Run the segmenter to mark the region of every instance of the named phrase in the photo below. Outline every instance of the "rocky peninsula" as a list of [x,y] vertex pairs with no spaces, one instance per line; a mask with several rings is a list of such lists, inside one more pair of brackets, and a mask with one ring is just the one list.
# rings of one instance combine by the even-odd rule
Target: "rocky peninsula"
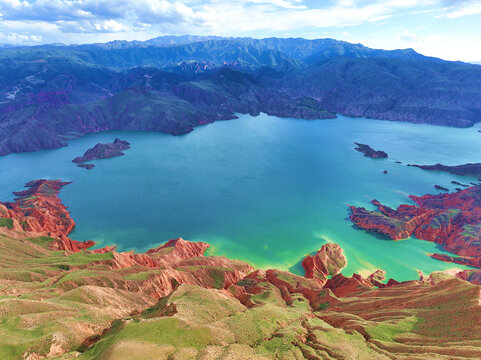
[[447,172],[451,174],[463,176],[470,176],[481,177],[481,163],[470,163],[459,165],[450,166],[437,163],[439,164],[432,165],[424,165],[410,164],[406,165],[420,168],[424,170],[435,171],[442,171]]
[[[459,256],[449,256],[437,254],[431,256],[440,260],[481,268],[481,244],[479,240],[481,236],[481,186],[477,185],[451,193],[434,195],[414,196],[409,196],[417,205],[400,205],[396,210],[383,205],[377,200],[371,201],[379,210],[371,211],[364,208],[351,206],[352,213],[350,217],[353,223],[363,229],[380,233],[394,240],[405,239],[413,235],[420,239],[434,242],[440,245],[446,250]],[[478,277],[481,272],[477,269]]]

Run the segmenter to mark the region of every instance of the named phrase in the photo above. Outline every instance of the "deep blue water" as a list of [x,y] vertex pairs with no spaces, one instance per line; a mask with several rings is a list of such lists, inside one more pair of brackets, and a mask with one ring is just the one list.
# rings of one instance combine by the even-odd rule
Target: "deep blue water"
[[[364,119],[352,119],[341,116],[337,119],[312,121],[279,118],[262,115],[255,117],[240,114],[240,119],[216,123],[196,128],[193,133],[178,137],[157,133],[111,131],[90,135],[71,141],[69,146],[61,149],[10,155],[1,158],[0,196],[1,200],[13,200],[12,191],[20,190],[27,181],[39,178],[60,179],[74,182],[61,190],[61,198],[70,209],[77,226],[71,237],[78,240],[94,239],[101,246],[116,243],[121,250],[136,249],[140,252],[178,236],[191,240],[209,242],[212,246],[211,253],[245,260],[259,267],[274,267],[299,271],[299,260],[306,254],[317,250],[327,241],[337,242],[343,247],[348,258],[348,266],[343,273],[359,272],[366,274],[380,267],[388,272],[388,276],[401,280],[417,278],[417,268],[426,273],[460,266],[437,261],[428,257],[427,253],[441,251],[431,243],[414,239],[394,242],[354,228],[350,222],[347,204],[369,207],[372,198],[392,206],[410,202],[406,194],[420,195],[437,192],[432,185],[438,184],[454,190],[451,179],[465,183],[470,180],[443,173],[429,172],[403,165],[409,163],[431,164],[435,163],[456,164],[481,161],[481,135],[476,128],[459,129]],[[116,136],[133,144],[125,156],[95,161],[96,166],[91,172],[75,166],[71,160],[99,142],[111,142]],[[370,159],[353,150],[355,141],[368,144],[389,154],[389,159]]]

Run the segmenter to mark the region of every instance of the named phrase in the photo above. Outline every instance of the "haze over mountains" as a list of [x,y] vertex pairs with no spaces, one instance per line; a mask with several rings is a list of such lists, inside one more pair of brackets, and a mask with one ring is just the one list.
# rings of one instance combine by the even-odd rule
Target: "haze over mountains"
[[233,119],[236,112],[258,115],[261,111],[275,116],[311,119],[334,118],[336,113],[351,116],[461,127],[468,127],[481,120],[481,66],[459,62],[450,62],[422,55],[411,49],[387,51],[330,39],[317,40],[269,38],[265,39],[186,36],[167,36],[144,41],[115,41],[109,43],[71,46],[55,45],[0,48],[0,155],[65,146],[67,140],[87,133],[113,129],[160,131],[176,135],[191,132],[195,126],[223,119]]

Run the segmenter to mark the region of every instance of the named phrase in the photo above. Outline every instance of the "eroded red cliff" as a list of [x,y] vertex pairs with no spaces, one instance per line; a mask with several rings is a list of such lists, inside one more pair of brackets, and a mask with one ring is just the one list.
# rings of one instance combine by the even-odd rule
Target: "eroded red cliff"
[[74,229],[75,223],[71,217],[68,210],[62,203],[58,195],[61,188],[69,184],[68,182],[63,182],[59,180],[46,180],[42,179],[29,182],[25,185],[28,189],[14,193],[17,197],[14,202],[0,202],[0,218],[7,219],[11,219],[6,228],[13,231],[29,232],[35,234],[35,236],[48,236],[54,239],[51,245],[55,250],[62,250],[77,251],[88,248],[94,245],[94,241],[81,242],[72,240],[68,238],[68,234]]
[[395,240],[404,239],[413,235],[420,239],[434,242],[441,245],[444,249],[460,256],[458,257],[434,253],[431,257],[444,261],[477,267],[481,267],[481,186],[473,186],[453,193],[433,195],[415,196],[409,196],[417,205],[401,205],[396,209],[392,209],[373,199],[373,203],[379,210],[371,211],[364,208],[351,206],[351,220],[362,229],[379,232]]
[[339,245],[333,243],[329,243],[322,246],[320,250],[314,256],[308,255],[303,259],[302,264],[305,271],[305,278],[314,279],[322,285],[326,283],[328,277],[340,273],[342,269],[346,266],[347,262],[342,249]]

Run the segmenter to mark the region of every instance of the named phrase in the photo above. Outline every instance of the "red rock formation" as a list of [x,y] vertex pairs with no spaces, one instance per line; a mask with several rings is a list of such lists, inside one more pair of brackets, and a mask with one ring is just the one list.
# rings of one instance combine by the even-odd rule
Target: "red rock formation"
[[481,257],[477,257],[455,256],[451,256],[444,254],[434,253],[436,254],[431,254],[431,257],[438,260],[448,262],[450,262],[462,265],[474,267],[481,268]]
[[[180,284],[194,284],[209,288],[225,289],[247,306],[256,306],[265,301],[276,301],[291,305],[297,293],[303,295],[315,309],[340,302],[337,297],[352,295],[366,288],[377,287],[381,288],[399,285],[397,281],[391,279],[387,284],[382,283],[385,273],[380,269],[366,278],[356,274],[349,278],[339,274],[346,263],[342,250],[337,244],[326,244],[313,256],[307,256],[302,263],[306,271],[306,278],[278,270],[256,271],[246,263],[221,257],[205,257],[204,253],[210,245],[202,242],[193,243],[179,238],[141,254],[130,252],[118,252],[112,247],[94,250],[90,253],[112,253],[112,258],[100,260],[94,264],[110,272],[108,277],[86,277],[62,282],[59,287],[67,290],[84,285],[108,286],[140,293],[157,299],[169,294]],[[60,189],[68,183],[57,180],[37,180],[26,184],[30,188],[15,194],[19,197],[10,203],[0,203],[0,217],[12,219],[12,229],[0,229],[8,232],[25,236],[49,236],[53,239],[50,243],[51,249],[77,252],[92,246],[94,242],[78,242],[67,237],[75,225],[66,208],[57,196]],[[428,207],[423,213],[423,207],[403,206],[396,211],[377,203],[384,216],[409,224],[425,221],[426,214],[441,212]],[[472,282],[481,281],[479,274],[471,272],[460,272],[455,276]],[[126,270],[128,274],[148,274],[145,279],[141,276],[133,282],[124,276]],[[449,198],[450,206],[461,205],[466,206],[466,202]],[[428,198],[419,198],[419,203],[432,205]],[[409,210],[415,213],[417,217],[414,221],[408,217]],[[468,206],[472,208],[477,204],[471,201]],[[401,214],[405,218],[398,219]]]
[[473,186],[454,193],[434,195],[426,195],[421,197],[409,196],[418,205],[401,205],[395,210],[384,206],[374,199],[373,204],[378,207],[378,211],[371,211],[361,208],[351,206],[351,220],[358,226],[367,230],[380,232],[394,240],[403,239],[413,235],[420,239],[431,241],[440,244],[447,250],[463,257],[460,258],[436,254],[432,256],[436,259],[474,266],[481,267],[481,186]]
[[230,292],[245,305],[249,307],[261,305],[267,301],[279,303],[284,302],[289,305],[293,303],[295,294],[300,294],[308,300],[313,308],[323,309],[339,302],[338,297],[349,296],[370,288],[385,288],[401,284],[391,278],[387,284],[382,283],[386,273],[382,269],[377,271],[365,278],[355,273],[350,279],[339,273],[346,264],[346,260],[340,247],[336,244],[326,244],[313,256],[308,255],[302,263],[306,271],[306,276],[302,277],[288,272],[272,269],[266,271],[262,270],[256,270],[229,288]]
[[19,231],[28,231],[49,234],[56,236],[69,233],[75,225],[68,212],[61,202],[57,195],[60,188],[68,184],[57,180],[53,181],[45,180],[38,180],[25,184],[30,189],[13,193],[19,197],[13,202],[0,203],[1,208],[0,215],[3,218],[12,218],[12,229]]
[[338,297],[341,297],[354,294],[367,288],[375,288],[373,287],[383,288],[390,287],[401,283],[391,278],[387,283],[380,282],[385,279],[385,271],[378,269],[366,278],[365,278],[358,274],[354,274],[349,278],[341,274],[338,274],[329,279],[324,286],[324,289],[328,289],[332,290],[333,294]]
[[171,259],[175,259],[178,261],[188,258],[202,256],[207,249],[209,248],[209,244],[201,242],[195,242],[186,241],[180,237],[174,240],[170,240],[165,244],[161,246],[147,251],[147,254],[150,254],[154,256],[159,256],[163,255],[168,254]]
[[342,297],[348,295],[350,295],[372,286],[370,282],[364,279],[358,275],[348,278],[341,274],[338,274],[327,281],[325,288],[327,289],[331,289],[335,296]]
[[305,278],[314,279],[322,285],[325,284],[329,276],[338,274],[346,265],[347,261],[340,246],[334,243],[330,243],[322,246],[320,250],[313,256],[308,255],[303,259],[302,264],[305,271]]
[[42,179],[29,182],[25,185],[28,189],[14,193],[17,197],[14,202],[0,202],[0,218],[10,218],[12,222],[12,230],[17,231],[25,231],[31,233],[35,236],[47,236],[55,238],[51,245],[53,249],[60,250],[79,251],[90,247],[95,244],[93,241],[81,242],[69,239],[67,236],[72,231],[75,226],[75,222],[71,218],[67,209],[62,203],[58,195],[61,188],[70,183],[57,180],[44,180]]
[[29,189],[14,193],[17,197],[14,202],[1,203],[3,211],[0,211],[0,216],[4,218],[13,218],[13,229],[20,231],[31,231],[49,233],[54,236],[67,235],[71,232],[75,225],[74,221],[70,218],[68,211],[57,196],[60,189],[69,183],[56,180],[36,180],[25,184]]
[[178,263],[183,260],[202,256],[209,246],[207,243],[199,242],[191,242],[180,238],[174,240],[170,240],[165,244],[157,248],[148,250],[147,253],[120,252],[112,251],[114,258],[114,268],[124,268],[136,265],[148,267],[160,267],[171,266]]
[[477,270],[465,270],[455,273],[455,277],[469,282],[476,285],[481,285],[481,271]]

